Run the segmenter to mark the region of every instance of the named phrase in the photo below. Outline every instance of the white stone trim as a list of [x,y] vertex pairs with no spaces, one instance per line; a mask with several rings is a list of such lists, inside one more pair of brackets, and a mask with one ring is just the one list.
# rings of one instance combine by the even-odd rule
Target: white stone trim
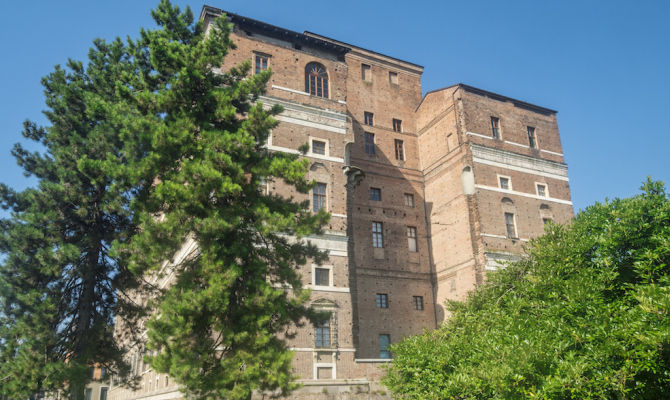
[[[320,265],[312,264],[311,273],[312,271],[311,287],[317,290],[320,289],[324,290],[325,289],[333,288],[333,265]],[[322,285],[316,285],[315,280],[315,271],[317,268],[322,269],[328,269],[328,279],[329,285],[326,286]]]
[[551,178],[564,181],[569,181],[566,165],[562,163],[526,156],[503,150],[495,149],[475,144],[471,144],[474,162],[527,173]]
[[274,85],[270,86],[274,89],[276,89],[293,93],[308,96],[310,96],[310,94],[306,92],[288,88],[272,84]]
[[[305,348],[293,347],[289,347],[289,350],[299,352],[306,352],[323,351],[323,349],[313,348]],[[357,349],[351,348],[338,348],[337,347],[336,352],[355,352],[356,350]]]
[[[512,191],[513,190],[513,186],[512,179],[509,175],[495,174],[497,175],[497,179],[498,187],[499,188],[502,190],[508,190]],[[502,188],[501,183],[501,178],[503,178],[507,179],[508,183],[508,189],[506,189]]]
[[344,214],[331,213],[331,216],[336,217],[343,218],[347,218],[347,216],[348,215]]
[[311,291],[328,292],[350,293],[350,290],[348,287],[342,287],[324,286],[310,285],[306,285],[308,289],[309,288],[313,290]]
[[[331,377],[331,379],[336,379],[337,374],[336,373],[336,363],[332,362],[333,363],[314,363],[313,366],[313,379],[318,381],[318,367],[327,368],[329,367],[332,368]],[[335,355],[333,355],[334,359]]]
[[354,361],[358,363],[387,363],[392,361],[392,359],[360,359],[356,358]]
[[[170,392],[153,395],[147,395],[135,397],[135,399],[152,400],[160,400],[183,399],[183,394],[176,388]],[[108,399],[110,395],[108,391]]]
[[506,143],[520,147],[528,149],[530,148],[530,146],[521,144],[515,142],[509,141],[505,141],[505,143]]
[[508,237],[503,235],[491,234],[481,233],[480,236],[484,237],[488,237],[504,239],[508,239]]
[[494,138],[490,136],[480,134],[468,131],[467,133],[466,131],[466,135],[469,135],[478,137],[491,140],[494,140]]
[[[269,150],[274,151],[284,152],[284,153],[300,155],[301,153],[297,150],[279,146],[269,144],[265,147]],[[328,161],[340,163],[344,163],[344,158],[326,156],[315,154],[309,154],[305,155],[306,157]]]
[[542,149],[539,151],[544,152],[550,154],[559,156],[563,157],[565,155],[562,153],[560,153],[547,150]]
[[474,186],[479,189],[487,190],[492,191],[519,196],[536,199],[551,202],[562,204],[570,205],[574,204],[571,201],[554,198],[546,197],[542,197],[535,194],[531,194],[510,190],[506,190],[495,187],[485,185],[477,184]]
[[274,118],[280,121],[309,127],[324,130],[341,134],[346,134],[346,128],[341,128],[334,127],[324,124],[315,122],[307,121],[300,119],[282,115],[279,115]]
[[[543,182],[535,182],[536,194],[539,198],[543,198],[550,199],[549,191],[549,187],[547,183]],[[545,196],[540,196],[539,193],[539,186],[543,186],[545,190]]]

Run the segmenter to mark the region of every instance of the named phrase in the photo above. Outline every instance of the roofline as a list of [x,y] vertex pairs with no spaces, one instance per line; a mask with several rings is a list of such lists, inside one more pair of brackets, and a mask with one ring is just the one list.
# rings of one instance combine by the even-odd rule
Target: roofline
[[352,50],[349,48],[333,41],[324,40],[315,36],[311,36],[253,19],[220,9],[212,6],[204,5],[201,12],[200,19],[204,19],[208,16],[217,17],[223,14],[234,24],[242,25],[243,24],[260,28],[272,34],[285,38],[296,39],[306,43],[316,45],[339,54],[344,54]]
[[354,45],[341,41],[319,34],[308,31],[305,31],[304,34],[313,37],[317,38],[331,42],[350,48],[352,50],[358,50],[373,54],[374,55],[379,56],[390,59],[396,62],[403,63],[420,70],[423,72],[424,66],[404,60],[381,53],[361,47]]
[[426,93],[417,107],[417,111],[427,96],[433,93],[456,87],[460,88],[469,92],[486,96],[501,101],[509,101],[519,106],[535,111],[547,114],[557,114],[558,111],[523,101],[496,93],[481,89],[462,83],[459,83],[438,89],[432,90]]

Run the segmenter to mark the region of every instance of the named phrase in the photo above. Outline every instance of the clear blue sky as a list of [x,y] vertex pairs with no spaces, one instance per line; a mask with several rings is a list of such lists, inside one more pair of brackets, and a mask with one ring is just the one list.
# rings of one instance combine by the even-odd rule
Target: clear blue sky
[[[424,92],[460,82],[557,110],[564,151],[568,165],[573,199],[576,211],[607,197],[623,197],[634,194],[647,175],[670,184],[669,152],[670,147],[670,2],[662,1],[442,1],[324,1],[208,0],[207,4],[299,32],[308,30],[425,66],[423,85]],[[43,123],[44,102],[40,78],[70,58],[84,60],[93,39],[136,36],[140,27],[154,27],[149,11],[157,2],[133,0],[100,1],[84,0],[60,1],[33,0],[5,2],[3,6],[4,22],[0,26],[0,43],[3,60],[0,64],[0,180],[18,189],[34,183],[25,178],[9,152],[15,142],[21,141],[22,122],[26,117]],[[204,2],[177,0],[179,6],[190,5],[197,17]]]

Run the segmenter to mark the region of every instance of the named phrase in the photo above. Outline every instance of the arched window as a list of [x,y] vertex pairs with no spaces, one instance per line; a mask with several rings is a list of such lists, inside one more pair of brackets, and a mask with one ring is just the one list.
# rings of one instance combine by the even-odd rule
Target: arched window
[[320,97],[328,98],[328,75],[325,67],[319,63],[313,62],[305,66],[305,91],[311,95],[314,95]]

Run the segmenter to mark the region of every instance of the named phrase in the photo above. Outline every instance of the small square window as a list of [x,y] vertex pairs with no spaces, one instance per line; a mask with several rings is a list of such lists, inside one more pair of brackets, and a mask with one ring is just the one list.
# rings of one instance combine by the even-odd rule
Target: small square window
[[393,119],[392,121],[393,127],[393,131],[396,132],[402,132],[402,121],[398,119]]
[[531,148],[536,149],[537,147],[537,140],[536,136],[535,129],[534,127],[529,126],[527,127],[527,131],[529,142],[530,149]]
[[495,117],[490,117],[491,121],[492,137],[495,139],[500,139],[500,123],[499,118]]
[[313,188],[313,212],[317,212],[322,209],[325,209],[326,205],[326,189],[327,185],[324,183],[317,183]]
[[396,139],[394,140],[395,154],[395,159],[398,160],[404,160],[404,142],[401,140]]
[[404,202],[405,206],[413,208],[414,206],[414,195],[409,193],[405,193],[404,196]]
[[376,248],[383,248],[383,223],[381,222],[372,222],[372,237],[373,247]]
[[390,344],[390,335],[388,334],[381,334],[379,335],[380,357],[382,359],[389,359],[391,358],[391,354],[388,348]]
[[255,57],[255,74],[259,74],[259,73],[268,69],[268,61],[269,57],[265,55],[256,54]]
[[507,190],[511,190],[510,179],[510,178],[501,176],[500,178],[499,176],[499,185],[501,189]]
[[417,310],[424,310],[423,296],[413,296],[413,301],[414,309]]
[[374,125],[374,121],[373,120],[374,116],[372,112],[364,112],[364,124],[366,125],[370,125],[370,126]]
[[541,197],[547,197],[547,189],[546,185],[542,184],[538,184],[536,185],[537,191],[537,195]]
[[314,284],[317,286],[330,286],[330,270],[326,268],[315,268],[314,271],[315,276],[314,277]]
[[507,237],[512,238],[517,238],[517,235],[515,223],[515,218],[514,213],[510,213],[506,212],[507,213],[504,213],[506,229]]
[[312,140],[312,153],[314,154],[321,155],[325,155],[326,153],[326,142],[317,140]]
[[376,295],[376,302],[377,308],[388,308],[388,294],[378,293]]
[[407,227],[408,248],[410,252],[417,252],[417,228],[415,227]]
[[375,153],[374,134],[372,133],[366,132],[364,133],[365,137],[365,153],[369,155],[374,155]]
[[395,72],[389,72],[389,80],[390,84],[394,85],[398,85],[398,74]]
[[373,201],[381,201],[381,189],[379,188],[375,188],[371,187],[370,190],[370,200]]
[[371,80],[371,69],[370,65],[362,64],[361,63],[362,80],[370,82]]

